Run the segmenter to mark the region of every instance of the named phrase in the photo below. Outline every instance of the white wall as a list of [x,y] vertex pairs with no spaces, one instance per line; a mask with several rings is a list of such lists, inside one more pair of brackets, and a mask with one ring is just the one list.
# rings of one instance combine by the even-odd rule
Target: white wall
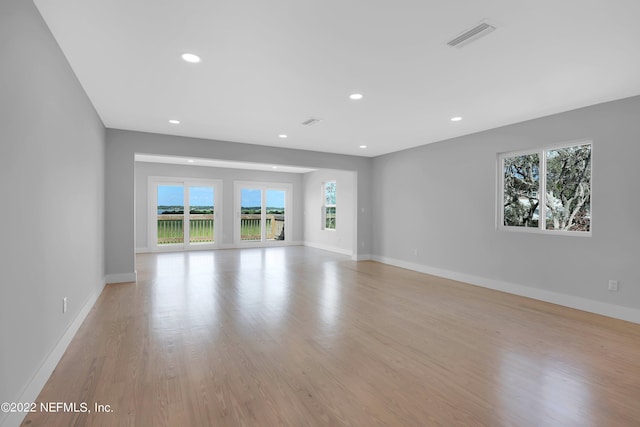
[[[320,170],[304,174],[303,180],[304,192],[304,213],[305,217],[304,240],[305,245],[351,255],[353,251],[354,234],[357,227],[357,216],[355,215],[357,207],[357,196],[356,173],[351,171],[329,170]],[[336,199],[337,221],[335,230],[322,230],[322,196],[321,185],[327,181],[336,181]]]
[[221,179],[223,184],[223,226],[222,247],[229,247],[234,245],[233,237],[234,215],[234,181],[245,181],[287,183],[293,185],[293,204],[290,208],[291,222],[293,224],[292,233],[287,239],[292,242],[301,242],[303,234],[302,181],[302,174],[234,169],[139,162],[135,162],[136,232],[136,249],[147,249],[147,226],[148,176],[195,178],[204,179]]
[[[640,256],[640,198],[638,192],[640,181],[640,97],[634,97],[500,128],[375,158],[373,164],[373,221],[375,229],[373,248],[376,259],[473,283],[640,322],[640,270],[636,267]],[[497,153],[539,147],[583,139],[593,139],[593,237],[572,237],[496,231],[497,179]],[[620,292],[607,292],[608,279],[620,280]]]
[[[35,399],[84,316],[103,287],[104,273],[104,187],[105,129],[32,1],[3,0],[0,5],[0,182],[3,205],[0,214],[2,229],[2,253],[0,263],[0,402],[27,402]],[[25,414],[0,414],[0,425],[18,425]],[[62,314],[62,299],[68,297],[68,312]]]

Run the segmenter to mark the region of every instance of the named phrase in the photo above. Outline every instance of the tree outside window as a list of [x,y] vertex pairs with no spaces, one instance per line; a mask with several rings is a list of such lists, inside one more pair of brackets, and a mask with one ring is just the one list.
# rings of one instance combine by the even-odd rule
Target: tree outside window
[[591,233],[591,157],[592,149],[591,142],[579,145],[561,146],[534,152],[518,153],[507,153],[501,156],[501,220],[503,227],[559,232],[574,232]]

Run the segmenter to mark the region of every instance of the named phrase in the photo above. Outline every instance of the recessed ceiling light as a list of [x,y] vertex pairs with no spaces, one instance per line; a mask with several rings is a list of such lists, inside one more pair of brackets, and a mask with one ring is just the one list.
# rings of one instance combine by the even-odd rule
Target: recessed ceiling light
[[185,53],[181,56],[184,61],[191,63],[197,63],[201,62],[201,58],[197,55],[190,53]]
[[180,121],[175,119],[171,119],[170,121],[169,119],[169,123],[172,124],[176,124],[176,125],[181,123]]
[[367,148],[367,145],[361,145],[358,147],[362,149]]
[[359,100],[363,98],[363,95],[359,93],[354,93],[349,96],[351,100]]
[[187,162],[190,163],[195,163],[195,160],[191,159],[188,159]]
[[454,122],[461,121],[462,119],[462,117],[458,117],[460,116],[456,117],[452,117],[450,120]]
[[272,166],[272,169],[276,169],[279,167],[276,166]]
[[284,134],[279,134],[278,136],[283,139],[288,137],[288,135]]

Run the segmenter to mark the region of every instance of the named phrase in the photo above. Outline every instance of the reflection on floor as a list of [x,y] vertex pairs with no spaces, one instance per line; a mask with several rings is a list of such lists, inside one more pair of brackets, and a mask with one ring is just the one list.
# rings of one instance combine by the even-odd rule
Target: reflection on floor
[[[593,426],[640,425],[640,326],[376,263],[351,261],[348,257],[305,247],[276,248],[137,255],[138,282],[107,286],[39,397],[39,401],[86,402],[92,412],[29,413],[24,425],[67,426],[71,425],[140,426],[350,426]],[[110,412],[95,412],[95,404],[109,405]]]

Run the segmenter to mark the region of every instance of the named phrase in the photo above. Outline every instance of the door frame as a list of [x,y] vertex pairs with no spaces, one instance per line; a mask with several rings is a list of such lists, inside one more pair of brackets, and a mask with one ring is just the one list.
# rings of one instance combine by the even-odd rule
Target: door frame
[[[222,180],[216,179],[188,178],[176,177],[149,176],[147,189],[148,195],[147,220],[147,246],[151,252],[208,250],[220,248],[223,233],[223,189]],[[182,185],[184,188],[184,211],[185,219],[183,223],[184,237],[184,242],[180,244],[170,244],[161,246],[157,244],[157,187],[164,184],[169,185]],[[189,186],[211,186],[214,190],[214,226],[213,243],[209,244],[191,244],[189,241],[189,221],[187,220],[189,216]]]
[[[241,181],[234,181],[234,223],[233,227],[234,245],[237,247],[261,247],[289,245],[291,241],[293,210],[293,184],[289,183],[267,182]],[[261,190],[262,194],[261,233],[261,240],[257,241],[241,240],[241,191],[243,188]],[[285,203],[284,240],[265,240],[266,212],[266,190],[278,190],[285,191]]]

